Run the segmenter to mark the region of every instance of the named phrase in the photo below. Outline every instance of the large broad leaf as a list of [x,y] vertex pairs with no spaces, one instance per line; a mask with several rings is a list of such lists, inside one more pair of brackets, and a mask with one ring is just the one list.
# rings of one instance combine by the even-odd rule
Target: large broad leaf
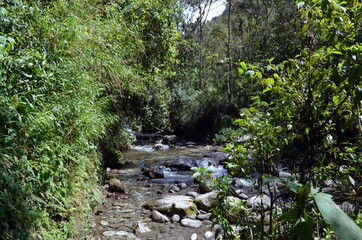
[[323,193],[315,193],[317,194],[312,194],[318,207],[318,208],[326,222],[332,226],[333,226],[337,235],[345,240],[362,240],[362,231],[353,220],[338,207],[334,202],[331,195]]

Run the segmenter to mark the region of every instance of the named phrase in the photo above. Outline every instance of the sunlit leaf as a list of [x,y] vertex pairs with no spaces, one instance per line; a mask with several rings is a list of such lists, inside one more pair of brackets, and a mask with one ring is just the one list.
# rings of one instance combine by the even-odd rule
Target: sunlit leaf
[[358,240],[362,239],[362,231],[353,220],[338,207],[334,202],[331,195],[324,193],[317,193],[313,195],[314,199],[317,205],[320,212],[321,212],[324,219],[327,223],[334,227],[335,231],[338,236],[346,240]]

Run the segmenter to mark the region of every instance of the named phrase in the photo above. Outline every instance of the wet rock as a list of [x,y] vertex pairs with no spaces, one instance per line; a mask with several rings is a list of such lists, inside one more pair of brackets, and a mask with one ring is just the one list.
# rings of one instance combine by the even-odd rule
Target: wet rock
[[169,195],[157,200],[157,203],[155,207],[156,210],[169,215],[179,214],[181,216],[191,216],[196,214],[197,210],[196,206],[193,202],[194,200],[192,197],[180,195]]
[[175,144],[177,141],[178,140],[176,135],[164,135],[162,138],[162,143],[165,144]]
[[236,179],[235,178],[234,183],[235,188],[239,189],[237,188],[243,188],[244,185],[243,184],[240,179]]
[[185,183],[181,183],[180,186],[181,189],[183,189],[187,188],[187,184]]
[[186,218],[184,219],[182,219],[181,222],[181,226],[193,228],[198,228],[202,226],[202,222],[198,220],[194,220]]
[[235,180],[235,186],[239,186],[236,188],[254,188],[254,185],[250,182],[242,178],[238,178],[236,179]]
[[155,169],[152,167],[145,167],[141,169],[142,174],[151,179],[161,178],[164,178],[164,174],[162,170],[160,169]]
[[178,214],[174,214],[171,218],[171,222],[174,223],[176,223],[180,221],[180,216]]
[[135,229],[134,232],[138,235],[144,233],[150,232],[151,230],[150,228],[145,225],[146,224],[141,221],[139,221],[134,225],[136,225],[134,229]]
[[158,144],[155,144],[153,148],[156,150],[166,150],[170,148],[168,147],[170,146],[166,145],[160,143],[156,143]]
[[189,192],[185,195],[190,196],[194,198],[195,198],[199,195],[198,194],[197,192]]
[[246,194],[242,193],[241,192],[238,196],[238,198],[245,200],[247,200],[249,198]]
[[212,213],[207,213],[205,214],[199,214],[197,215],[197,219],[202,220],[208,220],[210,218],[211,214]]
[[178,186],[174,185],[173,186],[172,184],[171,189],[175,191],[173,192],[179,192],[180,190],[180,188]]
[[180,157],[179,158],[172,160],[166,161],[164,164],[164,165],[174,171],[191,171],[191,167],[195,166],[196,165],[196,161],[194,158]]
[[250,208],[256,208],[261,206],[261,201],[263,201],[263,205],[265,210],[269,208],[271,204],[271,200],[269,196],[265,195],[261,196],[256,196],[252,197],[247,200],[246,205]]
[[209,192],[211,193],[201,194],[196,198],[196,203],[199,209],[206,211],[208,211],[212,208],[216,206],[216,201],[215,199],[217,195],[216,192]]
[[241,200],[239,198],[231,196],[228,196],[227,199],[228,203],[232,206],[236,205],[236,204],[241,202]]
[[126,192],[126,189],[123,183],[119,180],[114,178],[109,181],[109,186],[108,191],[113,192],[117,192],[122,193]]
[[190,239],[191,240],[197,240],[198,236],[195,232],[194,235],[193,233]]
[[103,235],[107,237],[111,237],[115,235],[116,235],[115,231],[107,231],[103,232]]
[[166,216],[162,214],[156,210],[153,210],[152,213],[152,219],[158,222],[169,222],[169,218]]
[[202,193],[207,193],[212,191],[213,190],[212,187],[212,181],[210,180],[216,179],[216,176],[212,174],[207,174],[204,178],[202,182],[200,182],[199,187],[199,192]]
[[207,231],[204,236],[205,236],[205,240],[212,240],[214,238],[214,234],[210,231]]
[[342,203],[340,207],[342,211],[346,213],[346,214],[350,214],[354,212],[355,208],[353,204],[350,203],[345,201],[345,202]]

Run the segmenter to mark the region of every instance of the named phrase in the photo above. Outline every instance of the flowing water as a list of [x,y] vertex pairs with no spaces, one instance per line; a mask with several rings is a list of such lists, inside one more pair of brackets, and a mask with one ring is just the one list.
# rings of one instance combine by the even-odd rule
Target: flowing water
[[[153,221],[150,217],[151,211],[145,208],[147,204],[165,195],[185,195],[189,192],[198,190],[198,185],[192,177],[193,172],[188,169],[179,170],[173,167],[166,167],[168,162],[181,159],[184,163],[186,162],[198,167],[204,165],[210,170],[214,171],[216,175],[227,174],[227,172],[219,163],[219,161],[225,159],[225,154],[219,151],[220,147],[208,145],[199,145],[192,142],[181,143],[177,143],[173,145],[163,145],[156,142],[160,136],[153,134],[145,134],[135,133],[138,140],[133,143],[132,149],[124,153],[124,161],[122,169],[106,169],[111,178],[115,177],[123,182],[126,189],[126,193],[110,193],[106,191],[106,186],[104,186],[104,193],[106,197],[106,202],[97,207],[95,216],[91,228],[93,232],[93,239],[190,239],[192,235],[196,233],[199,239],[204,239],[205,232],[210,231],[211,221],[205,220],[200,228],[193,228],[183,227],[178,223],[160,223]],[[155,169],[163,173],[164,178],[156,178],[152,179],[142,174],[142,169],[148,168]],[[151,231],[144,233],[137,233],[136,227],[139,222],[144,226],[148,227]],[[155,146],[162,149],[156,150]]]

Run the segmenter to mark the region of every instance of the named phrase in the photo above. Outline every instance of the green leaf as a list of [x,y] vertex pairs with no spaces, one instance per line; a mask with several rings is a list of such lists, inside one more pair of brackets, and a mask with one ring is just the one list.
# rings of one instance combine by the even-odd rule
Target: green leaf
[[265,81],[266,84],[274,85],[274,79],[272,78],[267,78]]
[[242,68],[238,68],[238,71],[239,75],[243,75],[244,71],[245,72]]
[[356,104],[360,104],[360,103],[362,100],[362,88],[358,87],[356,87],[355,90],[355,97],[354,99]]
[[284,183],[288,188],[289,189],[295,193],[299,194],[297,193],[299,193],[299,189],[301,185],[301,184],[293,182],[287,181],[289,182],[284,182]]
[[317,193],[313,195],[314,199],[325,221],[329,224],[334,227],[336,234],[340,237],[346,240],[358,240],[362,239],[362,231],[353,220],[338,207],[334,202],[331,195],[323,193]]
[[262,78],[262,76],[261,72],[257,71],[256,74],[257,77]]
[[313,219],[306,214],[305,214],[304,218],[300,218],[296,221],[295,230],[299,239],[304,240],[314,240],[313,236],[314,228],[314,223]]
[[263,179],[263,184],[272,183],[270,182],[279,181],[280,182],[281,181],[279,177],[266,177],[264,178]]
[[245,63],[246,62],[241,62],[240,64],[243,70],[246,71],[247,71],[247,67]]
[[350,181],[353,186],[355,186],[355,181],[349,174],[348,176]]
[[334,54],[341,55],[343,55],[343,53],[339,51],[335,51],[337,50],[331,52]]
[[297,218],[298,213],[298,209],[296,208],[294,208],[290,210],[285,212],[281,215],[278,218],[279,221],[284,221],[292,223],[294,223]]

